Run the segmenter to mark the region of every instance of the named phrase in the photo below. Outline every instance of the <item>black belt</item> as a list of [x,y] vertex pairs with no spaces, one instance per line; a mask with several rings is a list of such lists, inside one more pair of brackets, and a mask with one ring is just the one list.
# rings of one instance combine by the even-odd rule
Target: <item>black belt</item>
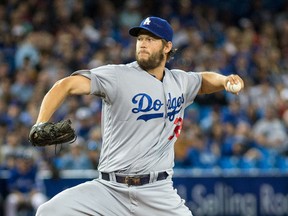
[[[134,186],[140,186],[146,184],[148,184],[150,180],[150,176],[149,174],[145,175],[133,176],[127,176],[119,175],[115,174],[116,182],[126,184],[129,186],[133,185]],[[168,177],[168,173],[166,172],[161,172],[157,174],[159,175],[158,176],[156,180],[157,181],[166,179]],[[105,173],[101,172],[102,178],[103,179],[107,181],[109,181],[111,180],[109,174],[110,173]]]

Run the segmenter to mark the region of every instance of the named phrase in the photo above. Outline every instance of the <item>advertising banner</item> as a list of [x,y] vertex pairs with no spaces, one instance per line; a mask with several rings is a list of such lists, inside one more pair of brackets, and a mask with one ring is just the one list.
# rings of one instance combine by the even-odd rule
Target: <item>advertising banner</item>
[[185,199],[187,205],[192,211],[195,216],[274,216],[281,216],[288,215],[288,177],[263,177],[240,176],[236,177],[178,177],[174,178],[174,185],[181,197]]

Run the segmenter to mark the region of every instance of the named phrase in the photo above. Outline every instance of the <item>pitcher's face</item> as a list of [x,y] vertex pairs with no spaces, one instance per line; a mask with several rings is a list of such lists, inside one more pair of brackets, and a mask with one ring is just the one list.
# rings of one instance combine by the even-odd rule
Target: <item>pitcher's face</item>
[[163,61],[165,61],[164,45],[163,44],[162,40],[158,38],[156,38],[148,34],[141,34],[137,37],[136,50],[136,59],[140,67],[145,70],[150,70],[156,68],[161,65]]

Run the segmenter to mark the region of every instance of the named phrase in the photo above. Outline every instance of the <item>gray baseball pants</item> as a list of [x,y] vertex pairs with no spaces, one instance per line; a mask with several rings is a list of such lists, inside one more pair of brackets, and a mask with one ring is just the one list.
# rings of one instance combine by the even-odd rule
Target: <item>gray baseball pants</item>
[[100,178],[80,184],[74,187],[64,190],[45,203],[40,206],[37,211],[36,216],[78,216],[82,215],[101,216],[192,216],[191,211],[185,206],[185,202],[177,193],[173,187],[173,183],[170,176],[166,180],[162,180],[139,186],[130,186],[112,181],[107,181]]

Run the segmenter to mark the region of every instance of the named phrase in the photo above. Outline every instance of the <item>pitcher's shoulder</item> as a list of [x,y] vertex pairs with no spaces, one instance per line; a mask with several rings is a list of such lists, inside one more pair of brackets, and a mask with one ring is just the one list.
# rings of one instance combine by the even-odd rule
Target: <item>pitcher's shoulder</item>
[[186,71],[179,69],[172,69],[168,71],[172,72],[170,73],[181,76],[185,75],[184,76],[192,75],[196,74],[194,75],[199,75],[200,73],[192,71]]
[[183,70],[179,69],[167,69],[167,68],[165,69],[169,71],[173,74],[177,74],[175,75],[180,74],[186,74],[187,72]]
[[93,73],[97,72],[96,73],[100,71],[109,71],[113,72],[112,71],[116,72],[121,71],[130,70],[128,69],[132,67],[128,65],[130,64],[105,64],[107,65],[103,65],[95,68],[93,68],[89,70]]
[[129,68],[138,70],[142,70],[137,62],[138,61],[133,61],[135,62],[128,63],[124,65],[127,66]]
[[190,71],[186,71],[179,69],[170,69],[172,70],[168,70],[173,77],[177,79],[187,80],[190,79],[194,79],[201,80],[202,78],[201,74],[197,72]]
[[101,67],[111,68],[110,69],[126,70],[126,71],[132,69],[137,69],[137,71],[140,67],[136,61],[134,62],[133,62],[125,64],[108,64],[104,66]]

